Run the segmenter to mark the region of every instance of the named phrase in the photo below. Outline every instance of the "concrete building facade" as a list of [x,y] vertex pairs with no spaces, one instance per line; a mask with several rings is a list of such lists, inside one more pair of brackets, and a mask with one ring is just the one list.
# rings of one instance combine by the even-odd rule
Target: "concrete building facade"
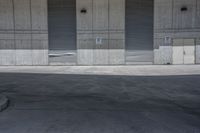
[[200,0],[0,0],[0,65],[63,65],[123,65],[146,64],[200,64]]

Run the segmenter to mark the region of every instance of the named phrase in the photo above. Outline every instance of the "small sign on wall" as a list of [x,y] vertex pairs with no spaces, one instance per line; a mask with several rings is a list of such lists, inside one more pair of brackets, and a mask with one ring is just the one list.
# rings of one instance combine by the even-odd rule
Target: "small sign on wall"
[[172,41],[171,37],[166,36],[164,39],[164,43],[167,44],[171,44],[172,42]]
[[96,43],[97,45],[101,45],[103,42],[103,38],[101,37],[96,37]]

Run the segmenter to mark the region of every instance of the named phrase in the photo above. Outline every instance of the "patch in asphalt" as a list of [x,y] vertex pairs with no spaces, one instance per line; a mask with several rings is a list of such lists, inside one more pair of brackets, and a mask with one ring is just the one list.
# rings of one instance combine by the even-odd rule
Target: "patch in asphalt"
[[0,95],[0,112],[7,108],[8,104],[8,98],[6,96],[2,95]]

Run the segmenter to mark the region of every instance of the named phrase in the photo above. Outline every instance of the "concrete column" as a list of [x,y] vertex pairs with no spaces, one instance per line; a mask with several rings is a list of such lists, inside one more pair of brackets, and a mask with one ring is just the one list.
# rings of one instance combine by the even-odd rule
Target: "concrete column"
[[[83,65],[97,65],[120,64],[124,64],[124,47],[125,43],[124,39],[125,33],[124,31],[125,27],[125,0],[100,0],[102,1],[96,0],[77,0],[77,30],[78,60],[78,64]],[[82,8],[88,11],[85,13],[81,13]]]
[[[184,0],[154,0],[154,63],[157,64],[172,64],[172,55],[173,51],[172,48],[173,40],[176,39],[184,39],[184,38],[197,40],[200,38],[199,21],[200,20],[198,16],[200,7],[199,0],[190,0],[192,1]],[[196,51],[196,63],[198,63],[199,53],[199,49],[198,44],[197,42]],[[180,11],[183,6],[187,8],[187,10],[185,11]]]
[[48,65],[48,34],[47,29],[48,31],[47,24],[47,0],[0,0],[0,14],[1,18],[0,23],[0,65]]

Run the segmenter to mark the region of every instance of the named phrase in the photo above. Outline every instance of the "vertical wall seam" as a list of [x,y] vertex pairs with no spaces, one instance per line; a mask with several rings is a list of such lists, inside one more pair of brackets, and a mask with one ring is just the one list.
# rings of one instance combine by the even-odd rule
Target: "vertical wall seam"
[[195,15],[195,24],[194,28],[198,28],[197,23],[197,18],[198,14],[197,16],[198,6],[198,2],[197,1],[199,0],[196,0],[196,4]]
[[108,10],[107,8],[108,12],[108,34],[107,35],[108,39],[107,44],[108,42],[107,46],[108,44],[108,64],[110,64],[111,63],[110,58],[110,0],[108,0]]
[[[13,14],[13,26],[14,30],[13,28],[14,32],[14,49],[13,49],[15,52],[16,55],[16,49],[17,51],[16,44],[16,33],[15,29],[16,31],[15,22],[15,4],[14,0],[12,0]],[[14,65],[16,65],[16,56],[15,54],[14,61]]]
[[[198,5],[198,1],[196,0],[196,4],[195,17],[195,27],[193,28],[198,28],[197,21],[197,17]],[[195,38],[195,64],[197,64],[197,38]]]
[[[47,42],[48,42],[47,46],[48,54],[49,52],[49,41],[50,43],[49,38],[50,38],[49,35],[49,2],[50,1],[46,0],[45,4],[46,2],[46,24],[47,32],[48,36],[47,34],[48,37]],[[49,62],[49,55],[48,57],[48,64]],[[46,51],[46,46],[45,49]],[[77,21],[77,20],[76,19],[76,21]],[[76,26],[76,28],[77,28],[77,27]],[[76,31],[77,31],[77,30],[76,29]]]
[[93,48],[92,51],[93,49],[92,54],[92,65],[96,64],[94,62],[94,55],[96,48],[95,42],[94,39],[94,22],[93,18],[94,20],[93,14],[94,16],[94,0],[91,0],[92,4],[91,2],[92,6],[91,9],[92,7],[92,15],[91,13],[92,17],[92,28],[91,26],[92,30],[91,28],[92,32],[92,42],[93,46],[92,44]]
[[[76,50],[75,49],[76,53],[76,61],[75,62],[77,66],[78,64],[78,45],[77,34],[78,36],[77,31],[77,0],[75,0],[75,20],[76,24],[74,25],[76,25],[75,29],[76,27],[75,32],[75,37],[76,35],[75,39],[77,40],[75,40]],[[49,35],[47,36],[49,37]],[[49,38],[47,39],[49,40]],[[48,1],[49,0],[47,0],[47,1]],[[47,9],[48,9],[48,8],[47,7]],[[47,21],[48,21],[48,20],[47,19]],[[48,26],[48,25],[47,24],[47,26]],[[47,29],[47,31],[48,31],[48,30]]]
[[[127,2],[126,4],[127,0],[122,1],[124,2],[124,8],[123,6],[124,10],[124,24],[123,28],[124,26],[123,32],[124,30],[124,36],[123,34],[124,38],[124,45],[123,43],[124,47],[124,55],[123,53],[124,57],[124,64],[126,64],[126,6]],[[153,36],[154,36],[154,35],[153,34]]]
[[174,27],[174,0],[172,0],[171,7],[172,5],[172,11],[171,18],[172,16],[171,29],[175,28]]
[[33,66],[33,46],[32,45],[33,45],[32,41],[33,41],[32,37],[33,39],[32,35],[33,37],[32,32],[33,32],[32,27],[32,0],[29,0],[30,12],[30,26],[31,32],[30,30],[31,35],[31,56],[32,60],[31,58],[32,64]]

